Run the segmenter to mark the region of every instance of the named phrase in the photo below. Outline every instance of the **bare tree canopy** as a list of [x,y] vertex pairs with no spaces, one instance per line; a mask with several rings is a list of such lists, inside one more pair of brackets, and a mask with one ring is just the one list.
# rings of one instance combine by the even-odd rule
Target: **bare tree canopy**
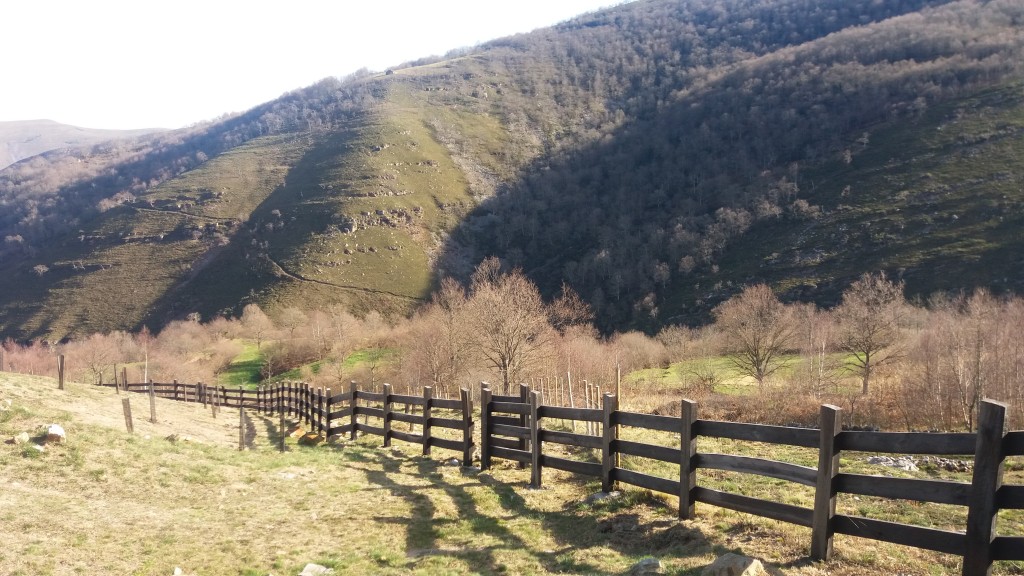
[[716,321],[734,352],[731,356],[731,360],[737,369],[756,380],[762,389],[767,379],[786,363],[782,355],[790,346],[794,331],[788,310],[767,285],[760,284],[747,288],[739,295],[719,305],[714,311]]
[[900,321],[907,308],[903,295],[903,282],[895,283],[888,280],[884,273],[874,274],[865,274],[844,292],[842,302],[835,310],[839,331],[838,341],[841,349],[851,354],[846,366],[861,378],[863,395],[868,393],[871,374],[875,369],[900,357],[902,353],[896,345],[899,339]]

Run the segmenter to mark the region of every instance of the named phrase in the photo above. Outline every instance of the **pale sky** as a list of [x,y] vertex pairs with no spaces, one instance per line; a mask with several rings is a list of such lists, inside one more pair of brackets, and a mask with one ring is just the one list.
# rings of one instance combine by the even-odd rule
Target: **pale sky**
[[364,67],[377,71],[408,61],[555,24],[576,15],[620,3],[616,0],[280,0],[271,3],[258,0],[13,0],[0,6],[0,78],[0,121],[46,119],[83,127],[119,129],[158,127],[175,128],[249,108],[330,76],[344,76]]

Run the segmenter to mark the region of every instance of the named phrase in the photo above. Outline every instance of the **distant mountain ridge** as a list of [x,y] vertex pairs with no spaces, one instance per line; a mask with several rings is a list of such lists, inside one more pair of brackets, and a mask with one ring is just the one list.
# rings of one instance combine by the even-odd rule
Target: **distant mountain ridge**
[[0,170],[21,160],[49,151],[61,148],[78,148],[114,139],[129,138],[164,131],[160,129],[117,130],[83,128],[59,123],[51,120],[27,120],[25,121],[0,121]]
[[158,326],[174,318],[236,314],[250,301],[274,310],[342,305],[357,313],[409,314],[445,274],[463,278],[487,255],[522,268],[550,296],[567,282],[594,308],[600,328],[653,330],[669,322],[704,322],[711,308],[746,284],[768,281],[785,298],[833,303],[845,284],[865,271],[883,270],[906,280],[910,295],[978,287],[1023,293],[1024,166],[1024,6],[1012,0],[883,0],[857,4],[842,0],[640,0],[448,55],[399,65],[388,71],[320,82],[236,116],[182,130],[43,154],[0,172],[0,334],[19,338],[80,336],[90,332]]

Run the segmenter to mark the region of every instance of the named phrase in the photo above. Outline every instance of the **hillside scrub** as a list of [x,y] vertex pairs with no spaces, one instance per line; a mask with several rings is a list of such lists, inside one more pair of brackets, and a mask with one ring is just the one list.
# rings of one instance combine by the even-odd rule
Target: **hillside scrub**
[[[596,401],[591,386],[609,393],[620,387],[622,405],[650,411],[669,410],[683,396],[700,400],[711,417],[776,423],[814,424],[819,404],[829,402],[846,408],[851,423],[894,429],[974,430],[979,400],[989,397],[1009,403],[1011,423],[1024,426],[1024,395],[1018,381],[1024,367],[1024,347],[1013,330],[1024,324],[1024,300],[1018,297],[995,297],[985,291],[951,297],[936,297],[923,304],[906,303],[898,284],[870,275],[847,288],[842,305],[830,310],[803,303],[781,303],[765,285],[753,286],[722,305],[718,320],[699,329],[671,327],[653,338],[635,331],[603,337],[587,322],[588,312],[571,293],[553,304],[543,304],[520,273],[493,262],[481,268],[475,283],[467,287],[447,279],[434,301],[411,319],[386,318],[374,312],[359,319],[341,307],[292,313],[287,325],[251,305],[243,317],[173,323],[156,335],[111,332],[61,344],[3,342],[3,370],[54,376],[57,354],[65,354],[71,378],[86,382],[112,382],[116,370],[127,369],[129,380],[216,382],[238,356],[259,364],[262,379],[299,378],[315,386],[340,390],[355,380],[376,390],[387,381],[401,394],[432,385],[440,396],[453,397],[462,386],[475,390],[480,381],[491,381],[510,393],[518,383],[531,383],[557,403],[582,405]],[[850,345],[847,310],[869,284],[876,286],[885,285],[888,305],[902,312],[887,316],[886,338],[872,340],[871,388],[863,387],[865,350]],[[494,295],[513,285],[525,299],[513,313],[513,302]],[[762,313],[748,307],[761,300],[769,305]]]

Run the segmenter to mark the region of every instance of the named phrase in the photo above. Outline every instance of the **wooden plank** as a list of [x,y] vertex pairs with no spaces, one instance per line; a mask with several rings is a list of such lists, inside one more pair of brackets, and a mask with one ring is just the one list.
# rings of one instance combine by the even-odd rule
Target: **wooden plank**
[[679,493],[679,482],[664,478],[658,477],[621,468],[613,468],[612,475],[615,481],[671,495],[675,495]]
[[618,411],[613,414],[612,418],[613,424],[623,426],[629,426],[653,430],[669,432],[678,432],[679,428],[679,419],[674,417]]
[[1024,560],[1024,537],[1018,536],[999,536],[994,539],[992,547],[993,560],[1012,561],[1020,561]]
[[1004,438],[1004,454],[1007,456],[1020,456],[1024,455],[1024,431],[1008,432]]
[[608,493],[614,490],[614,482],[611,474],[617,464],[617,454],[612,447],[617,435],[617,427],[612,424],[612,415],[618,408],[618,397],[607,393],[602,396],[602,427],[601,450],[601,468],[602,492]]
[[391,430],[391,437],[402,441],[411,443],[422,444],[423,440],[422,435],[409,433],[404,432],[396,430]]
[[679,498],[678,515],[680,519],[688,519],[694,516],[695,508],[691,490],[697,486],[695,459],[697,452],[697,442],[694,427],[698,417],[698,410],[696,402],[682,398],[681,402],[680,429],[680,448],[678,456],[679,472],[679,488],[677,494]]
[[658,446],[623,440],[619,439],[612,442],[612,449],[617,453],[641,457],[671,463],[678,463],[680,459],[680,453],[679,449]]
[[377,427],[359,423],[357,422],[354,429],[358,432],[362,432],[383,437],[384,435],[384,429],[381,427]]
[[819,430],[755,424],[702,420],[698,420],[695,424],[695,434],[699,436],[705,436],[788,445],[811,448],[817,448],[819,440]]
[[375,393],[361,390],[357,390],[356,399],[361,400],[373,402],[384,402],[384,393]]
[[486,382],[481,382],[480,400],[481,404],[480,429],[480,450],[481,470],[486,470],[490,468],[491,450],[491,446],[499,446],[492,437],[491,410],[491,405],[492,394]]
[[818,431],[819,437],[816,442],[818,446],[818,463],[812,517],[811,559],[825,561],[830,559],[833,553],[834,537],[834,519],[836,512],[836,498],[835,477],[839,474],[841,452],[837,447],[837,438],[841,433],[841,408],[828,404],[820,406],[819,419],[820,427]]
[[336,435],[342,435],[350,433],[352,428],[351,424],[346,424],[339,427],[333,427],[329,429],[328,433],[328,437]]
[[752,457],[707,453],[696,454],[694,461],[695,467],[751,474],[784,480],[808,486],[815,486],[817,478],[817,469],[788,463]]
[[880,476],[841,473],[836,476],[835,487],[837,492],[879,497],[965,506],[969,503],[970,484],[957,482],[931,480],[896,478]]
[[457,410],[461,409],[461,404],[460,400],[454,399],[443,399],[435,398],[431,400],[431,404],[433,408],[442,409]]
[[528,425],[530,433],[529,437],[531,452],[531,481],[530,485],[535,488],[540,488],[542,485],[542,444],[539,433],[540,433],[539,413],[540,399],[538,391],[529,392],[529,408],[530,408]]
[[337,411],[331,412],[329,416],[331,420],[348,417],[352,414],[352,407],[347,407]]
[[499,424],[517,426],[521,426],[521,420],[519,417],[503,416],[498,416],[490,415],[490,422],[493,424]]
[[506,438],[495,437],[491,437],[489,441],[493,446],[497,446],[506,448],[519,449],[520,444],[520,440],[514,440]]
[[530,435],[530,431],[529,428],[525,428],[518,426],[513,426],[494,424],[492,427],[492,435],[508,436],[521,439],[529,439]]
[[1001,487],[1005,457],[1003,451],[1003,438],[1005,434],[1005,417],[1008,405],[985,398],[979,407],[974,466],[966,529],[966,549],[964,553],[963,575],[986,574],[990,572],[993,559],[992,546],[998,509],[996,505],[996,495]]
[[404,404],[420,406],[424,405],[424,399],[419,396],[391,394],[390,399],[392,403]]
[[349,402],[351,398],[351,391],[348,391],[332,396],[330,400],[332,404],[340,404],[345,402]]
[[462,430],[464,426],[462,419],[444,418],[433,417],[429,420],[432,427],[436,427],[449,429]]
[[460,452],[463,451],[464,446],[462,441],[435,437],[430,439],[430,444],[437,447]]
[[597,409],[547,406],[541,406],[539,410],[539,417],[544,418],[553,418],[591,422],[601,422],[602,418],[602,411]]
[[573,473],[601,478],[602,473],[601,464],[597,463],[580,461],[561,458],[548,455],[542,455],[540,459],[542,467],[549,467]]
[[996,499],[998,508],[1003,509],[1024,509],[1024,485],[1002,485],[998,490]]
[[384,410],[381,408],[372,408],[364,406],[355,406],[353,410],[355,415],[364,415],[371,416],[379,418],[383,418],[384,414]]
[[859,517],[854,517],[837,514],[834,518],[835,532],[848,535],[945,553],[963,555],[966,548],[966,536],[960,533]]
[[541,429],[539,432],[541,442],[550,442],[584,448],[601,449],[603,446],[601,437],[578,434],[567,432]]
[[801,507],[728,493],[701,487],[695,487],[692,491],[693,498],[696,501],[762,517],[786,522],[806,527],[812,527],[813,511]]
[[491,401],[491,412],[508,413],[523,415],[529,415],[529,405],[522,403],[498,402]]
[[424,420],[421,415],[411,414],[406,414],[402,412],[394,412],[394,411],[389,414],[391,420],[422,426]]
[[967,433],[911,433],[844,431],[838,436],[837,443],[840,450],[900,454],[955,455],[973,455],[975,451],[976,435]]

